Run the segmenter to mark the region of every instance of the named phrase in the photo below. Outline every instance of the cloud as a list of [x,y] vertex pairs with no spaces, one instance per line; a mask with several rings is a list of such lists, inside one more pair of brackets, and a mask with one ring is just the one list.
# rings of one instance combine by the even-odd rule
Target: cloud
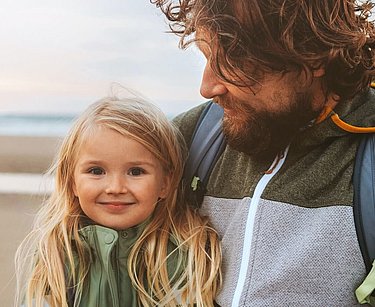
[[[177,49],[178,38],[166,33],[167,27],[159,11],[147,1],[111,1],[87,0],[65,1],[24,0],[2,2],[0,36],[0,109],[27,112],[78,112],[95,98],[99,98],[107,94],[111,82],[117,82],[136,89],[150,98],[163,108],[170,108],[170,104],[175,101],[175,113],[181,112],[178,101],[184,102],[183,106],[196,104],[203,100],[199,96],[199,81],[204,62],[202,56],[193,50],[183,51]],[[62,103],[62,101],[75,101],[72,103]]]

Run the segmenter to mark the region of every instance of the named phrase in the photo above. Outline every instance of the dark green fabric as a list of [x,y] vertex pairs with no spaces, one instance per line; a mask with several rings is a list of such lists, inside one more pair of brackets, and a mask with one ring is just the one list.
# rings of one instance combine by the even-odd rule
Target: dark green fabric
[[[291,145],[286,163],[263,194],[264,199],[275,200],[310,207],[320,207],[332,205],[352,205],[353,195],[352,178],[355,155],[361,138],[361,134],[348,133],[335,125],[329,117],[323,122],[316,125],[298,135]],[[375,125],[375,92],[371,89],[349,102],[339,103],[335,110],[342,120],[353,125],[366,127]]]
[[[345,132],[334,124],[328,117],[326,120],[305,130],[295,137],[291,144],[285,164],[264,191],[262,198],[293,204],[305,207],[320,207],[334,205],[351,205],[353,196],[352,181],[353,163],[361,135]],[[206,195],[224,198],[240,199],[253,194],[256,184],[270,165],[271,161],[261,165],[250,157],[227,146],[211,174]],[[375,126],[375,92],[372,88],[350,101],[339,103],[335,109],[340,118],[350,124],[364,127]],[[205,105],[201,105],[180,115],[175,120],[186,140],[189,145],[195,125]]]

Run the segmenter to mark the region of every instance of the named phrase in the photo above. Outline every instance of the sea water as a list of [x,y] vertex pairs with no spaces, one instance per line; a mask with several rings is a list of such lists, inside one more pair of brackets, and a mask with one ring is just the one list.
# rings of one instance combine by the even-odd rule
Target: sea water
[[65,136],[72,124],[76,116],[77,115],[15,115],[0,115],[0,135],[4,135],[17,136],[21,135],[24,136]]
[[[6,115],[0,114],[0,135],[15,136],[56,136],[61,137],[65,136],[71,127],[74,121],[80,114],[60,115],[42,115],[38,114],[22,115],[16,115],[14,114]],[[167,114],[167,118],[171,119],[177,114]]]

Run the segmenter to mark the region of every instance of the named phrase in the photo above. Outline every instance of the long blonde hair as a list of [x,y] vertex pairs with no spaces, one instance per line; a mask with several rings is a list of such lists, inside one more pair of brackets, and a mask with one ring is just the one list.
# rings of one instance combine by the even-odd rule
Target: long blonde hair
[[[140,99],[119,100],[115,98],[106,98],[88,108],[78,119],[65,139],[51,171],[55,178],[55,189],[38,212],[33,229],[20,246],[16,254],[17,288],[16,305],[22,302],[27,306],[43,306],[44,299],[48,296],[48,302],[52,307],[68,306],[66,294],[69,286],[74,286],[77,292],[81,292],[85,278],[89,271],[91,255],[87,250],[78,233],[84,215],[73,193],[74,169],[81,146],[91,128],[100,125],[114,130],[139,142],[155,155],[170,178],[171,185],[168,196],[156,206],[152,219],[130,252],[128,265],[129,275],[139,295],[138,299],[141,306],[188,306],[194,304],[198,306],[213,306],[213,300],[221,285],[221,253],[217,234],[210,226],[207,218],[201,216],[183,200],[180,182],[183,170],[184,155],[183,142],[177,130],[158,108]],[[173,252],[184,266],[181,275],[169,277],[167,269],[167,259],[171,256]],[[176,243],[177,248],[169,253],[167,247],[170,240]],[[73,257],[73,250],[77,253],[77,258]],[[76,274],[74,267],[80,268]]]

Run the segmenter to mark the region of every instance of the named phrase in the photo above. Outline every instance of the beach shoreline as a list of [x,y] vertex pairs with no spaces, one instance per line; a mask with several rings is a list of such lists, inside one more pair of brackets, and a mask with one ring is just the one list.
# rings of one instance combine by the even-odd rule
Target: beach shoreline
[[51,189],[49,178],[44,175],[51,165],[61,143],[62,137],[42,136],[0,135],[0,242],[1,246],[0,261],[0,269],[2,273],[0,277],[0,298],[1,306],[13,306],[14,302],[15,288],[16,284],[14,258],[17,247],[29,232],[31,228],[35,214],[42,203],[44,198]]
[[0,263],[1,274],[0,277],[0,298],[1,306],[13,306],[16,286],[15,269],[14,259],[17,248],[23,239],[24,239],[31,229],[34,217],[43,200],[43,196],[39,195],[17,194],[7,193],[9,194],[0,194],[0,240],[1,244]]
[[44,173],[48,170],[52,163],[55,155],[58,150],[63,137],[43,136],[0,135],[0,172],[11,173]]

